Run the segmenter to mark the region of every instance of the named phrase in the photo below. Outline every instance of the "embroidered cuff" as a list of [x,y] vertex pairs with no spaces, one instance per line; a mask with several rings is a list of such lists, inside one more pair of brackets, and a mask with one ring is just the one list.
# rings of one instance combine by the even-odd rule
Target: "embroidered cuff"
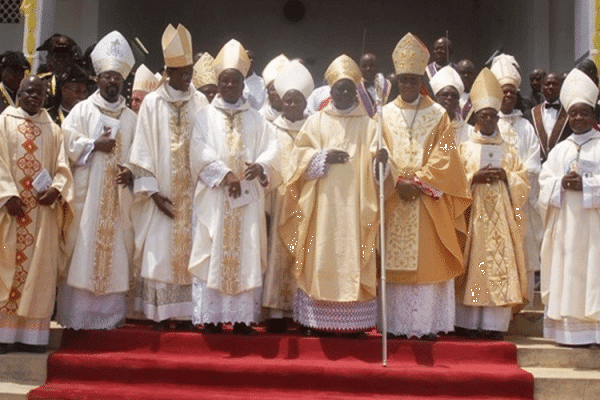
[[582,178],[583,205],[583,207],[587,209],[600,208],[600,186],[598,182],[594,176],[585,174]]
[[306,180],[312,180],[321,178],[327,174],[329,166],[326,162],[327,150],[322,150],[315,154],[312,158],[307,170],[305,171],[304,176]]
[[212,188],[214,188],[220,185],[222,181],[230,170],[224,162],[220,160],[218,160],[211,163],[204,168],[201,172],[199,177],[203,182],[206,185]]
[[442,197],[443,193],[442,191],[416,177],[415,177],[413,181],[420,190],[427,195],[435,199],[439,199]]

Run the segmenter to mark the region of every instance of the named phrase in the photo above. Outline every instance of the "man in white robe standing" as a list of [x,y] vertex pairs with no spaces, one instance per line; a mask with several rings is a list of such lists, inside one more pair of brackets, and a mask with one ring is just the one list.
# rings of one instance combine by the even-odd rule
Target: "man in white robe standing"
[[190,137],[195,116],[201,108],[206,107],[208,103],[204,95],[196,90],[191,83],[193,74],[193,57],[191,35],[181,23],[176,29],[170,24],[163,33],[162,43],[167,79],[153,92],[147,95],[141,105],[136,133],[129,160],[136,176],[134,190],[140,214],[135,226],[136,247],[135,266],[141,266],[141,279],[136,279],[134,310],[143,312],[147,318],[156,322],[155,329],[168,329],[171,324],[170,319],[176,319],[178,327],[189,330],[194,329],[190,321],[192,313],[191,277],[188,271],[188,266],[191,249],[192,219],[192,204],[195,180],[191,174],[189,162]]
[[75,329],[112,329],[123,323],[125,318],[125,296],[129,288],[129,270],[133,253],[133,231],[131,221],[132,194],[130,189],[131,173],[123,164],[127,162],[136,122],[136,114],[126,106],[125,98],[120,95],[125,79],[129,74],[134,63],[134,57],[126,39],[116,30],[103,37],[90,55],[98,78],[98,90],[87,99],[77,104],[63,122],[67,153],[73,166],[75,195],[73,203],[74,221],[67,237],[68,267],[67,279],[60,286],[58,296],[57,320],[63,326]]
[[215,59],[215,67],[218,77],[219,94],[215,97],[210,106],[198,113],[193,132],[190,151],[190,162],[193,179],[198,181],[194,201],[193,248],[188,270],[194,275],[193,292],[194,307],[193,324],[205,324],[205,333],[219,333],[223,323],[232,323],[234,333],[248,335],[256,333],[250,325],[260,319],[263,274],[266,267],[266,225],[264,209],[264,187],[268,186],[268,167],[276,153],[276,142],[265,120],[247,102],[242,96],[245,76],[251,63],[241,43],[232,39],[221,50]]
[[573,134],[556,145],[550,152],[540,174],[540,192],[539,201],[545,226],[541,255],[541,287],[542,301],[545,306],[544,337],[565,345],[581,345],[600,344],[600,255],[598,241],[600,234],[600,132],[593,128],[595,107],[599,90],[592,80],[580,70],[574,69],[569,73],[562,86],[560,100],[569,115],[569,124]]

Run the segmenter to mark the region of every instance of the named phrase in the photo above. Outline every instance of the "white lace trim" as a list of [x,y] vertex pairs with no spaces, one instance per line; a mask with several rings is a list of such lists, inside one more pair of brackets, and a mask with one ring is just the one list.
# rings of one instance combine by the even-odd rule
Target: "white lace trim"
[[66,284],[59,285],[57,300],[57,322],[64,327],[77,330],[82,329],[90,330],[105,329],[113,329],[123,324],[125,319],[126,307],[125,293],[113,293],[105,295],[97,295],[89,291],[72,287]]
[[377,307],[377,303],[376,299],[364,302],[337,302],[313,300],[310,296],[301,290],[297,288],[294,300],[294,320],[307,327],[324,330],[352,332],[368,330],[376,325]]
[[217,290],[206,287],[206,283],[194,277],[192,285],[193,307],[192,321],[195,325],[199,325],[209,323],[244,323],[248,325],[259,322],[261,314],[262,287],[256,288],[234,295],[227,295]]
[[304,175],[305,179],[310,180],[318,179],[326,175],[330,166],[326,162],[327,150],[321,150],[313,156],[309,165]]
[[[445,282],[430,284],[396,284],[386,283],[387,307],[387,331],[397,335],[401,335],[421,337],[432,333],[436,334],[440,332],[447,333],[454,330],[455,316],[455,304],[454,279]],[[381,320],[378,325],[381,326]]]
[[190,320],[193,306],[192,304],[191,285],[183,285],[171,284],[142,278],[135,283],[133,299],[133,305],[129,307],[129,315],[136,316],[143,315],[148,319],[158,322],[170,319],[179,320]]
[[49,341],[50,318],[44,319],[31,319],[3,314],[0,318],[0,343],[12,344],[13,343],[20,343],[32,345],[47,345]]
[[512,309],[508,307],[491,306],[479,307],[467,306],[457,303],[456,308],[456,321],[455,326],[468,329],[507,332],[509,327],[510,321],[512,317]]
[[227,174],[227,173],[231,171],[223,161],[218,160],[209,164],[201,171],[200,175],[200,179],[208,186],[212,188],[216,187],[220,184]]

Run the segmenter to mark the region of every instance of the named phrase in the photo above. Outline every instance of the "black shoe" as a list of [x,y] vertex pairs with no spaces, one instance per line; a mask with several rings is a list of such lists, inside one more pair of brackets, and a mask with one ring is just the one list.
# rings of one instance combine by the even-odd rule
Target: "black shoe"
[[287,330],[287,322],[285,319],[281,318],[276,318],[278,319],[272,318],[274,319],[269,319],[267,322],[267,331],[268,333],[279,334],[285,333]]
[[437,335],[433,333],[431,333],[426,335],[425,335],[420,338],[421,340],[428,341],[436,341],[437,339]]
[[176,324],[176,329],[180,330],[193,332],[197,330],[196,326],[190,321],[177,321]]
[[0,354],[6,354],[10,352],[12,346],[9,344],[4,343],[0,343]]
[[43,345],[32,345],[28,344],[18,343],[17,346],[17,351],[20,352],[32,353],[41,354],[46,352],[47,350],[47,346]]
[[171,321],[169,320],[164,320],[154,324],[154,330],[161,331],[165,331],[170,329]]
[[503,332],[497,331],[486,331],[485,333],[485,337],[490,340],[500,341],[503,340]]
[[394,339],[398,337],[398,336],[390,332],[388,332],[386,333],[387,339]]
[[204,327],[204,333],[209,334],[219,334],[223,332],[222,323],[215,324],[213,323],[206,323]]
[[253,335],[257,335],[257,332],[253,328],[249,326],[244,323],[234,323],[233,329],[233,333],[239,335],[245,335],[249,336]]
[[302,326],[300,329],[301,332],[304,336],[311,337],[317,336],[317,331],[313,329],[308,327]]
[[367,334],[364,332],[353,332],[351,333],[346,333],[342,334],[342,337],[352,339],[365,339],[367,338]]

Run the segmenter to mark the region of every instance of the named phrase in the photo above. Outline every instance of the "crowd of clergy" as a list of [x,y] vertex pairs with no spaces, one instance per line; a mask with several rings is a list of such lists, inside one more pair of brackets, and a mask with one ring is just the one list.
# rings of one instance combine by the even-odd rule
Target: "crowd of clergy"
[[265,321],[268,332],[281,333],[295,325],[304,335],[361,337],[385,321],[387,338],[419,338],[427,341],[452,332],[472,338],[502,339],[513,316],[533,300],[534,288],[539,284],[544,310],[544,336],[564,345],[600,345],[600,162],[600,132],[597,125],[598,73],[590,60],[564,75],[535,69],[530,76],[532,97],[522,97],[520,66],[513,56],[500,53],[478,72],[470,60],[451,63],[452,47],[447,37],[434,41],[431,51],[411,32],[400,39],[391,55],[395,73],[385,78],[378,71],[377,56],[366,52],[358,62],[343,54],[332,60],[324,75],[325,85],[315,88],[314,78],[301,60],[280,55],[268,63],[260,77],[253,69],[253,54],[232,38],[214,58],[206,52],[194,55],[191,36],[186,27],[169,25],[161,36],[165,70],[155,74],[142,64],[136,69],[131,93],[121,94],[136,61],[128,40],[115,30],[82,55],[73,39],[55,34],[38,49],[47,52],[46,63],[34,74],[22,52],[4,52],[0,60],[0,351],[45,352],[52,316],[63,327],[79,330],[115,329],[132,319],[151,321],[158,330],[180,329],[219,335],[230,323],[234,334],[256,335],[255,325]]

